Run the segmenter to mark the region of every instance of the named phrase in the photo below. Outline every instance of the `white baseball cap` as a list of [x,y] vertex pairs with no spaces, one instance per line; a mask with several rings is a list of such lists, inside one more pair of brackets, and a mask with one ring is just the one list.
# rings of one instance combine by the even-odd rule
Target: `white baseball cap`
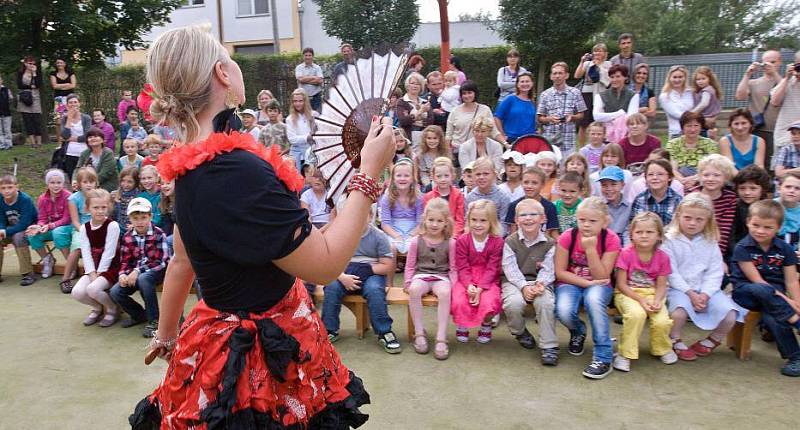
[[146,213],[151,213],[152,205],[149,200],[141,197],[137,197],[130,201],[127,207],[127,215],[129,216],[135,212]]

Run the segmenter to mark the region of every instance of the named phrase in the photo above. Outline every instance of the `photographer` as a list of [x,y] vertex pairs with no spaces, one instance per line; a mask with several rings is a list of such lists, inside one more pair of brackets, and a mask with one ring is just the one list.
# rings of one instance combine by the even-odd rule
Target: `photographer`
[[591,54],[587,53],[581,59],[574,75],[574,79],[579,79],[584,78],[581,87],[583,97],[587,110],[584,115],[579,124],[578,141],[582,143],[585,141],[585,129],[594,119],[592,115],[593,96],[606,90],[610,82],[608,75],[608,71],[612,64],[607,60],[608,50],[604,43],[599,43],[593,46]]
[[785,75],[781,81],[772,90],[770,94],[770,100],[771,108],[780,108],[775,125],[774,138],[775,151],[784,146],[790,144],[790,137],[789,126],[800,121],[800,81],[797,80],[800,75],[800,52],[795,52],[794,63],[787,66]]
[[576,88],[568,86],[566,82],[568,75],[568,65],[564,62],[556,62],[551,67],[550,79],[553,83],[552,87],[544,91],[540,96],[537,111],[539,121],[543,126],[543,135],[560,148],[564,157],[574,152],[576,147],[576,125],[583,117],[587,108],[580,91]]
[[[773,152],[773,133],[779,109],[769,106],[769,98],[770,92],[781,80],[780,72],[781,60],[780,53],[774,49],[763,52],[761,63],[754,62],[748,67],[736,89],[735,100],[741,101],[749,100],[748,108],[755,121],[755,134],[765,140],[767,149],[766,160],[771,160]],[[759,71],[764,72],[761,77],[753,79],[751,75]]]

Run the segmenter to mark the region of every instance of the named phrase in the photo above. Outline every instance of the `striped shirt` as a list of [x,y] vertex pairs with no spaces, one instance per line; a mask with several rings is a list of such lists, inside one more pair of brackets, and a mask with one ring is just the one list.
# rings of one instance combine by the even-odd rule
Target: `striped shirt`
[[653,212],[661,218],[664,226],[670,223],[676,209],[682,198],[679,194],[670,188],[667,188],[666,196],[661,201],[657,201],[648,188],[634,199],[631,205],[630,218],[629,222],[634,218],[637,213],[648,211]]
[[[715,217],[720,233],[720,239],[718,243],[722,254],[726,255],[730,241],[737,210],[737,194],[733,191],[727,188],[723,188],[720,196],[712,201],[715,213]],[[702,187],[698,186],[687,191],[687,193],[694,192],[702,192]]]

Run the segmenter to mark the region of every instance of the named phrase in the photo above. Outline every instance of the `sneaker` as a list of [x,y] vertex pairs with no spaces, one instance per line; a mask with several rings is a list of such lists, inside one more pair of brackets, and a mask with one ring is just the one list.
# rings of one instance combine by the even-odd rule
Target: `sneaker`
[[542,365],[551,366],[557,366],[558,362],[559,348],[551,348],[543,349],[541,353],[541,361]]
[[379,342],[387,353],[394,354],[400,353],[402,351],[401,346],[395,335],[391,330],[379,337]]
[[465,328],[461,327],[457,327],[456,332],[456,338],[458,342],[465,343],[469,341],[469,330]]
[[796,359],[791,359],[787,361],[785,365],[781,369],[781,374],[792,377],[796,377],[800,376],[800,358],[794,358]]
[[154,320],[148,322],[143,329],[142,334],[143,337],[150,338],[154,337],[155,333],[157,332],[158,326],[158,320]]
[[23,274],[20,283],[21,286],[27,286],[31,285],[35,282],[35,278],[33,277],[32,273]]
[[339,340],[339,334],[337,333],[329,332],[328,335],[328,339],[330,343],[334,343]]
[[477,342],[482,344],[486,344],[490,342],[492,338],[492,325],[482,325],[478,333]]
[[44,279],[48,278],[52,276],[54,267],[55,261],[52,255],[49,254],[42,258],[42,270],[41,277]]
[[631,363],[630,359],[619,355],[614,358],[613,364],[613,368],[625,372],[629,372]]
[[602,379],[609,375],[612,371],[612,367],[610,363],[605,363],[598,361],[594,361],[586,367],[582,373],[582,375],[588,378],[593,379]]
[[536,348],[536,343],[534,338],[532,334],[525,328],[523,332],[515,336],[517,341],[523,348],[528,349],[532,349]]
[[662,363],[670,365],[675,363],[679,360],[678,355],[673,351],[671,351],[666,354],[660,357],[660,359]]
[[138,319],[128,318],[121,321],[120,326],[123,328],[129,328],[136,325],[146,322],[145,318],[141,320]]
[[582,355],[584,352],[584,344],[586,337],[584,334],[579,334],[577,335],[571,335],[568,348],[568,351],[571,355],[578,356]]

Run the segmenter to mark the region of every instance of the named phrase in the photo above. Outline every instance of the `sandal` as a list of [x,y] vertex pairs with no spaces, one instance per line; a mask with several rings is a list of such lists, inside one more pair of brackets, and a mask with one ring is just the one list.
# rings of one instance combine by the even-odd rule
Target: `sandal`
[[[445,340],[436,340],[435,344],[434,357],[438,360],[445,360],[449,357],[449,353],[448,342]],[[440,345],[442,346],[440,349]]]
[[689,348],[691,350],[699,357],[705,357],[711,354],[721,343],[709,337],[703,339],[710,341],[713,345],[712,347],[708,347],[702,344],[702,341],[698,341],[692,344]]
[[681,361],[695,361],[697,358],[697,354],[691,349],[677,349],[674,345],[683,341],[680,339],[673,339],[673,350]]
[[414,336],[413,346],[416,353],[421,354],[427,354],[429,350],[429,347],[426,336],[423,332],[423,334],[419,334]]
[[71,294],[73,287],[72,281],[70,280],[62,280],[59,285],[60,285],[61,292],[64,294]]

